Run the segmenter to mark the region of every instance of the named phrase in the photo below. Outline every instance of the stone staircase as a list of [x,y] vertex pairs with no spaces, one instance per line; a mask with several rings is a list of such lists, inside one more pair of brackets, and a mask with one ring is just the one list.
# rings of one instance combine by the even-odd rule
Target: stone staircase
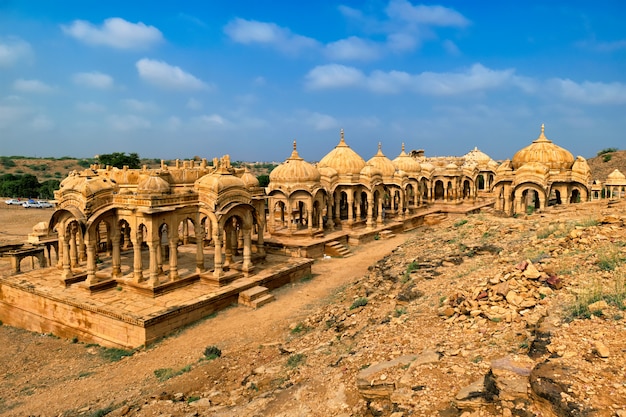
[[384,230],[380,232],[379,235],[381,239],[388,239],[392,238],[396,236],[392,231],[388,230]]
[[326,255],[333,257],[342,257],[344,258],[349,257],[354,255],[348,248],[338,241],[330,241],[325,244],[324,251]]
[[323,239],[324,237],[324,232],[322,231],[316,231],[318,232],[314,232],[311,236],[311,238],[316,239]]
[[254,308],[258,308],[275,300],[274,295],[270,293],[268,288],[261,286],[256,286],[240,293],[238,299],[238,304],[243,305]]

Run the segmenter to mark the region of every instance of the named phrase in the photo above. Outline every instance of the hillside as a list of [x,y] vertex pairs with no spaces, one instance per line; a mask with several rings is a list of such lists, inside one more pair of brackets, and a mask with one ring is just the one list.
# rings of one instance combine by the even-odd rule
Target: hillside
[[[619,169],[622,173],[626,175],[626,150],[619,150],[614,152],[613,152],[587,159],[587,161],[591,169],[592,175],[592,179],[595,180],[605,181],[608,175],[616,169]],[[608,162],[604,160],[608,158]]]

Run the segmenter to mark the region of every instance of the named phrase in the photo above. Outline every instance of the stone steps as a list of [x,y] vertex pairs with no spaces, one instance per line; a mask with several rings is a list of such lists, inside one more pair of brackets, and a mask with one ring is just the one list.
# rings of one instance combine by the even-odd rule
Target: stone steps
[[320,239],[324,238],[324,233],[323,229],[312,234],[313,239],[314,238],[318,238]]
[[256,286],[240,293],[239,292],[238,304],[243,305],[254,308],[258,308],[275,300],[274,295],[270,293],[268,288],[260,286]]
[[396,236],[392,231],[388,230],[384,230],[379,233],[380,238],[384,239],[388,239],[392,238]]
[[354,255],[348,248],[338,241],[332,241],[325,244],[325,254],[334,257],[340,257],[344,258],[349,257]]

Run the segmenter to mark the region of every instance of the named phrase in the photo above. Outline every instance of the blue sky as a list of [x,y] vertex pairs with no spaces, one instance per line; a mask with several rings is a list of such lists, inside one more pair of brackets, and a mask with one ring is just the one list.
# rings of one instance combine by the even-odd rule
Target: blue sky
[[462,155],[477,146],[495,159],[506,159],[538,137],[543,122],[549,139],[577,155],[589,157],[606,147],[626,147],[626,1],[450,1],[439,3],[420,3],[408,0],[320,1],[86,1],[0,0],[0,155],[63,156],[90,157],[99,153],[136,152],[145,157],[164,159],[219,156],[228,153],[234,161],[281,161],[288,157],[295,139],[301,156],[310,161],[319,160],[337,144],[343,127],[347,143],[367,160],[376,153],[378,141],[387,157],[398,156],[403,141],[408,149],[424,149],[427,156]]

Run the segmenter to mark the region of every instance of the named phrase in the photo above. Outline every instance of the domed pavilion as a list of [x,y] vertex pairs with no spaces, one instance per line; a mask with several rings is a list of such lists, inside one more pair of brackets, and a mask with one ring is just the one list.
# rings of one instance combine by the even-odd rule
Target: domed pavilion
[[[215,158],[211,168],[204,159],[199,164],[194,161],[176,161],[176,167],[169,167],[162,161],[160,169],[136,169],[94,166],[81,172],[73,172],[60,184],[60,188],[55,194],[57,208],[49,223],[49,233],[57,232],[59,243],[57,257],[62,280],[67,283],[84,281],[84,287],[94,291],[120,281],[139,290],[154,291],[159,287],[172,286],[180,279],[178,268],[179,244],[195,243],[196,274],[212,276],[219,280],[225,273],[225,269],[235,263],[233,257],[241,253],[242,257],[237,269],[247,274],[253,270],[251,255],[253,250],[252,235],[257,234],[256,252],[263,254],[263,232],[265,225],[264,193],[254,175],[231,167],[229,156],[219,159]],[[103,251],[111,256],[111,269],[105,273],[99,272],[98,257]],[[207,270],[203,249],[206,244],[214,247],[213,271]],[[146,263],[141,250],[147,247],[149,256]],[[132,256],[121,256],[125,251],[132,251]]]
[[310,235],[324,227],[323,216],[327,201],[327,195],[321,184],[321,175],[317,168],[300,157],[297,151],[296,141],[294,141],[292,155],[270,173],[270,180],[267,190],[269,213],[269,219],[268,226],[270,233],[275,234],[285,232],[290,235],[301,229],[306,229]]
[[580,156],[576,158],[567,150],[555,144],[545,136],[545,128],[542,124],[540,136],[528,146],[518,151],[510,161],[506,161],[497,168],[495,181],[493,187],[493,192],[496,197],[496,208],[510,215],[543,209],[548,206],[574,203],[588,200],[590,193],[590,169],[585,159]]

